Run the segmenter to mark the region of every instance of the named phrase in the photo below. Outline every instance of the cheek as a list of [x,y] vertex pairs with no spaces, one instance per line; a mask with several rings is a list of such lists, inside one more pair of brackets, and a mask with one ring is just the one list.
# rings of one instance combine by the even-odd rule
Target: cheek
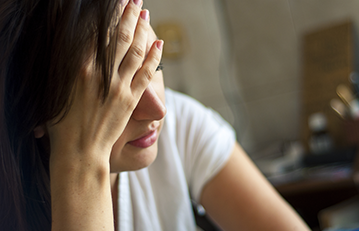
[[126,130],[128,131],[129,130],[127,126],[125,130],[119,139],[117,140],[112,149],[110,157],[110,169],[112,173],[116,173],[118,172],[125,171],[125,170],[129,164],[129,162],[126,157],[126,138],[125,138],[127,133]]

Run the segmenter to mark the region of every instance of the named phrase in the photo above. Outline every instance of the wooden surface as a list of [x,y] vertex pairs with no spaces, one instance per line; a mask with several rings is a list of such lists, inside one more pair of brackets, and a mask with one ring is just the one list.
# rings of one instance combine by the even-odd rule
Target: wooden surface
[[313,230],[320,230],[318,216],[322,210],[358,195],[359,193],[359,154],[357,153],[354,161],[352,164],[352,173],[346,177],[338,179],[334,179],[329,177],[327,179],[323,178],[321,179],[308,177],[302,180],[294,182],[277,185],[276,188],[281,195],[293,206]]
[[302,139],[304,144],[308,144],[308,140],[311,133],[308,126],[308,117],[312,114],[318,112],[322,112],[327,116],[328,122],[328,129],[337,145],[341,145],[343,142],[342,122],[338,116],[334,113],[330,107],[330,100],[334,98],[339,98],[336,94],[336,89],[339,84],[345,84],[349,87],[349,76],[353,69],[353,49],[354,51],[353,41],[352,22],[345,22],[337,25],[333,25],[329,27],[319,29],[308,33],[303,37],[302,80],[302,112],[301,116],[302,134]]

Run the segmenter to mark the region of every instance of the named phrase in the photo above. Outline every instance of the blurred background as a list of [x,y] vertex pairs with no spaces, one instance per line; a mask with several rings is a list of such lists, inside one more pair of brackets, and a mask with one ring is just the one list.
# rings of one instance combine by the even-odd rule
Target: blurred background
[[[342,84],[352,88],[349,78],[358,68],[357,50],[359,19],[359,0],[144,0],[144,7],[150,10],[151,23],[160,39],[166,40],[163,59],[165,85],[173,89],[187,94],[219,112],[236,130],[238,140],[251,157],[284,197],[288,200],[314,229],[334,228],[341,226],[323,222],[324,209],[357,195],[359,178],[354,165],[356,158],[356,142],[346,142],[346,129],[353,130],[356,119],[330,109],[331,98],[338,98],[343,105],[343,99],[338,96],[336,86]],[[343,65],[337,70],[316,72],[311,63],[329,59],[328,48],[336,52],[335,57],[342,55]],[[316,138],[325,132],[329,137],[323,152],[319,150],[321,143],[313,148],[312,137]],[[314,102],[317,96],[323,96],[322,100],[326,106],[317,109],[320,115],[316,114]],[[302,174],[309,174],[315,172],[318,181],[309,183]],[[335,44],[342,44],[343,48],[330,48]],[[317,205],[311,201],[324,201]],[[302,204],[312,204],[307,208]],[[344,105],[346,111],[350,107]],[[315,53],[317,48],[322,51]],[[312,158],[303,160],[307,156]]]
[[165,84],[171,88],[189,94],[207,106],[214,108],[236,128],[238,139],[250,155],[275,142],[280,141],[295,140],[299,138],[300,132],[301,60],[302,37],[310,31],[350,19],[359,27],[359,1],[355,0],[273,0],[269,1],[257,0],[144,0],[145,5],[151,12],[151,23],[158,33],[158,27],[162,27],[176,25],[183,32],[179,35],[183,44],[179,44],[178,56],[169,58],[163,57]]

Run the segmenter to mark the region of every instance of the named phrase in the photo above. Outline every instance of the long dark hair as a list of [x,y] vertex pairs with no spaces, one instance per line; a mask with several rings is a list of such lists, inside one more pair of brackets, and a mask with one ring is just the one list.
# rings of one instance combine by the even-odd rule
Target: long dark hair
[[113,22],[119,15],[118,0],[2,0],[0,4],[0,230],[37,230],[51,230],[51,207],[49,165],[49,150],[43,143],[47,140],[35,139],[33,131],[36,126],[43,124],[59,115],[68,109],[71,104],[70,96],[78,74],[89,54],[94,55],[95,66],[102,77],[101,91],[104,98],[107,94],[111,80],[117,38],[116,27]]

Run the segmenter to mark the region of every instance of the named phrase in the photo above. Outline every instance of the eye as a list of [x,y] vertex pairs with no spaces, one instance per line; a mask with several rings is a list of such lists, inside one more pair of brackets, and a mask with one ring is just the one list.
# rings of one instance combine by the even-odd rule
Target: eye
[[164,67],[162,62],[159,62],[161,63],[157,66],[156,71],[164,70],[163,69]]

